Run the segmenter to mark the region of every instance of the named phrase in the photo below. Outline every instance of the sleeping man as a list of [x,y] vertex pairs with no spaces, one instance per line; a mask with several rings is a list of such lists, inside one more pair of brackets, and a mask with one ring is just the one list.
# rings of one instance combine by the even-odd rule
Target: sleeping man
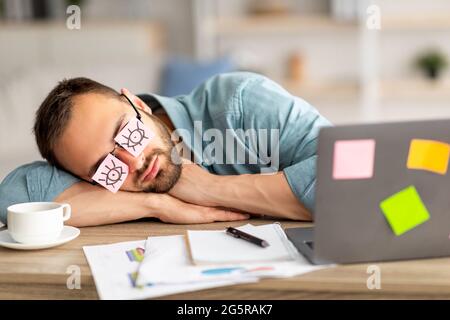
[[100,225],[149,217],[170,223],[202,223],[248,219],[252,214],[299,220],[312,220],[316,177],[317,139],[320,127],[331,124],[304,100],[291,95],[277,84],[261,75],[239,72],[214,76],[188,94],[171,98],[152,94],[136,96],[124,88],[119,92],[87,78],[75,78],[61,81],[47,96],[36,113],[34,132],[39,150],[45,161],[37,161],[17,168],[6,177],[0,186],[0,219],[6,224],[6,208],[13,203],[33,201],[52,201],[69,203],[72,207],[72,216],[67,223],[76,226]]

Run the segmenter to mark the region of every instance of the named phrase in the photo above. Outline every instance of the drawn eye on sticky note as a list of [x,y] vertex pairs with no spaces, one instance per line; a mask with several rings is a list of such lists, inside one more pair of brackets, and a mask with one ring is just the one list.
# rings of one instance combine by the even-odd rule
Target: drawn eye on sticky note
[[362,140],[337,140],[334,145],[333,166],[333,179],[365,179],[373,177],[375,150],[375,139],[364,139]]
[[396,236],[399,236],[412,229],[426,222],[430,217],[429,213],[415,187],[412,185],[392,195],[381,202],[380,207],[384,215]]
[[128,175],[128,166],[117,158],[110,154],[102,161],[102,162],[96,172],[92,178],[95,181],[110,191],[114,193],[118,191]]
[[407,163],[407,168],[412,169],[417,169],[430,171],[438,174],[445,175],[447,171],[450,153],[450,145],[439,141],[418,139],[412,139],[410,145]]
[[136,118],[132,118],[127,124],[117,135],[114,140],[121,146],[136,158],[140,154],[149,143],[153,135],[152,131],[144,125],[144,123],[140,121]]

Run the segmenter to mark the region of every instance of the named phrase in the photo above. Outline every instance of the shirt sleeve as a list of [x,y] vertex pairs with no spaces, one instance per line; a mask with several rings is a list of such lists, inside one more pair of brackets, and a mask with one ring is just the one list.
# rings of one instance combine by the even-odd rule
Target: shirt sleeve
[[283,171],[291,190],[300,202],[312,213],[314,212],[316,176],[317,144],[320,127],[332,125],[329,121],[324,117],[308,102],[291,94],[275,82],[263,76],[255,76],[242,87],[241,95],[241,108],[243,115],[244,123],[247,128],[270,128],[279,129],[279,171]]
[[283,170],[288,183],[291,189],[296,196],[313,215],[314,213],[315,196],[316,176],[316,167],[317,155],[315,154],[308,158],[285,168]]
[[17,168],[7,175],[0,185],[0,221],[7,225],[7,208],[12,204],[25,202],[52,201],[61,193],[75,183],[81,181],[80,179],[43,161],[38,161],[21,166]]

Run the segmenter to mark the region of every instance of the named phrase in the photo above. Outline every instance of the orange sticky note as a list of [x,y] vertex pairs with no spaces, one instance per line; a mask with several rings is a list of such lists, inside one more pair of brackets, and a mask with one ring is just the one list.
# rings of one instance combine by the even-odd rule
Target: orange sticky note
[[432,140],[416,139],[412,139],[410,145],[407,163],[407,168],[412,169],[417,169],[430,171],[438,174],[445,175],[447,171],[450,153],[450,145],[446,143]]

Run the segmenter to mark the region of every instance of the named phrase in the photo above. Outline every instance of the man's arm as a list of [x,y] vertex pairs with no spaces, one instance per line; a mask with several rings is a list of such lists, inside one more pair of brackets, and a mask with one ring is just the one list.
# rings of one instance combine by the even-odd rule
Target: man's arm
[[133,220],[146,217],[155,217],[164,222],[185,224],[190,223],[208,223],[216,221],[230,221],[247,219],[248,215],[212,208],[189,204],[166,194],[134,193],[120,191],[114,194],[105,189],[82,181],[62,170],[56,168],[43,161],[37,161],[20,167],[11,172],[0,184],[0,220],[7,225],[7,207],[16,203],[42,201],[53,201],[69,203],[72,208],[72,217],[66,222],[76,227],[105,224]]
[[216,202],[222,202],[222,205],[229,208],[237,208],[249,212],[259,213],[276,217],[281,217],[296,220],[311,220],[311,214],[300,201],[296,197],[289,186],[283,171],[272,175],[251,174],[232,176],[219,176],[218,182],[215,186],[220,187],[221,193],[217,191],[213,194],[218,195]]
[[283,172],[279,172],[273,175],[253,174],[223,176],[213,175],[194,164],[185,164],[183,167],[183,173],[181,179],[169,193],[178,198],[201,205],[210,206],[225,207],[260,214],[297,220],[311,220],[311,214],[297,198],[292,191]]
[[161,194],[137,192],[128,192],[120,191],[114,194],[103,188],[84,182],[79,182],[67,189],[55,198],[54,201],[59,202],[70,203],[72,210],[72,215],[67,224],[80,227],[115,223],[143,218],[157,218],[164,222],[182,224],[205,223],[209,223],[217,221],[231,221],[249,219],[248,215],[220,209],[207,207],[186,203],[167,194]]
[[65,190],[54,199],[55,202],[68,203],[71,205],[72,213],[71,217],[65,224],[80,227],[115,223],[149,217],[156,217],[156,207],[152,206],[153,201],[147,201],[146,195],[141,193],[130,193],[118,191],[115,195],[107,190],[89,184],[85,182],[79,182]]

